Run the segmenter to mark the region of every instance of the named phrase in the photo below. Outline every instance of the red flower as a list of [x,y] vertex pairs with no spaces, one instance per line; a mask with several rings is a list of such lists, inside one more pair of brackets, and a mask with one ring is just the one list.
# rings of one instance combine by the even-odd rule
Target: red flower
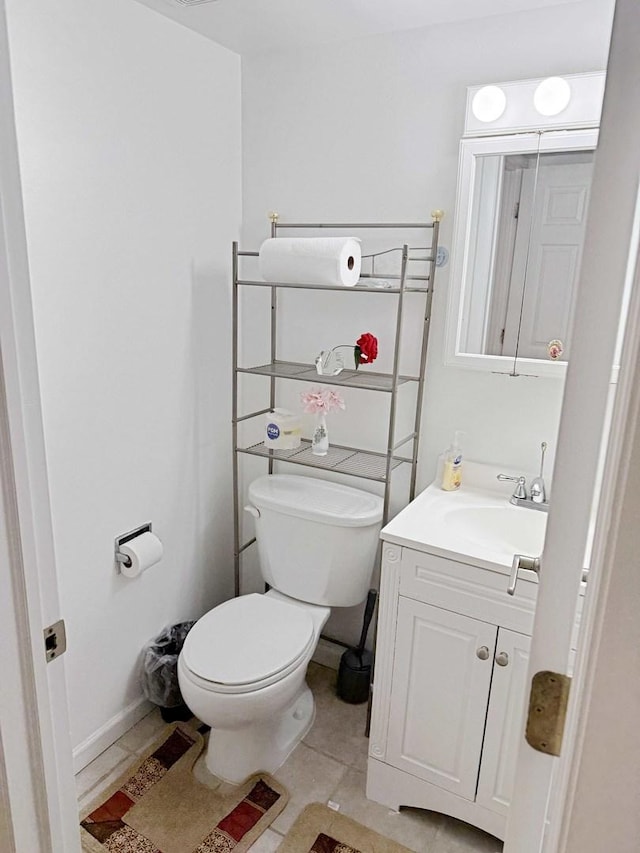
[[355,365],[356,369],[362,364],[370,364],[375,360],[378,354],[378,341],[376,337],[370,333],[363,333],[357,341],[354,349]]

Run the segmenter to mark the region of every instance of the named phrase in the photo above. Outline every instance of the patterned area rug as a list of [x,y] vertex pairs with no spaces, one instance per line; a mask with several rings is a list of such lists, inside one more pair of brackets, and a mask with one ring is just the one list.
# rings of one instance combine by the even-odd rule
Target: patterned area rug
[[373,831],[351,819],[320,804],[312,804],[305,808],[287,834],[283,842],[278,848],[277,853],[412,853],[407,848]]
[[205,743],[199,733],[185,725],[177,725],[170,728],[156,744],[92,805],[81,816],[82,849],[88,853],[224,853],[245,853],[283,809],[288,799],[285,789],[267,774],[260,774],[249,779],[239,786],[233,786],[214,780],[211,786],[200,783],[193,774],[193,766]]

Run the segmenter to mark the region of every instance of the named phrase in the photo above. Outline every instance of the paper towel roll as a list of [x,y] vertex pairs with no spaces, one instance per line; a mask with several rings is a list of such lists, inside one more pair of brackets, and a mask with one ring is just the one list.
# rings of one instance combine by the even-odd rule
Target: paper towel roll
[[136,577],[147,569],[160,561],[163,555],[163,545],[159,538],[151,532],[145,532],[140,535],[121,545],[119,551],[130,558],[131,565],[127,566],[125,563],[121,563],[121,573],[127,577]]
[[261,274],[266,281],[322,285],[334,285],[353,286],[357,284],[361,268],[361,250],[359,240],[352,237],[320,237],[318,238],[271,238],[263,242],[259,254],[259,265]]

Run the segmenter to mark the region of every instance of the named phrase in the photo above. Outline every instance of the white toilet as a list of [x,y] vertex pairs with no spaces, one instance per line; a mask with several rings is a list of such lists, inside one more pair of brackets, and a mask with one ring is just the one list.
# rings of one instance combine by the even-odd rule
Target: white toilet
[[245,508],[256,517],[256,535],[262,574],[271,588],[266,594],[249,594],[225,602],[204,615],[189,632],[178,662],[179,685],[185,702],[196,716],[212,727],[205,760],[208,771],[227,782],[238,783],[256,771],[275,772],[312,726],[315,712],[312,694],[305,682],[306,670],[332,606],[350,607],[365,600],[374,563],[383,510],[383,499],[367,492],[321,480],[287,475],[271,475],[258,478],[249,487],[250,506]]

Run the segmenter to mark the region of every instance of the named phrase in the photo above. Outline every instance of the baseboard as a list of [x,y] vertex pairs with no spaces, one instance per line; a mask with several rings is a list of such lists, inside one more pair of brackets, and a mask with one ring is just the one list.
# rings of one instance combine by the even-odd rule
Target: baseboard
[[312,659],[315,663],[337,670],[339,669],[340,659],[345,650],[345,647],[321,638],[320,638]]
[[116,741],[152,710],[153,706],[145,697],[140,697],[109,720],[95,732],[73,749],[73,758],[74,770],[76,774]]
[[[79,772],[152,710],[153,705],[144,698],[140,697],[109,720],[95,732],[73,749],[74,773]],[[320,638],[312,660],[321,665],[338,670],[341,656],[345,649],[341,646]]]

